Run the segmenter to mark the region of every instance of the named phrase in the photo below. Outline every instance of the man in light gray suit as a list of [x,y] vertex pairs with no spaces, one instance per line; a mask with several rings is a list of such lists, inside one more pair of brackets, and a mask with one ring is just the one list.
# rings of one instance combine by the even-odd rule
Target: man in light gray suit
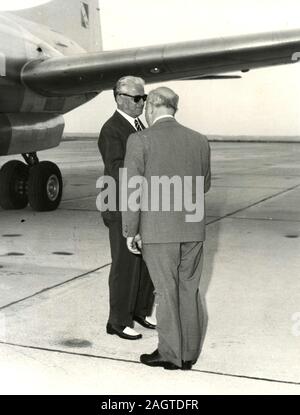
[[[130,251],[137,254],[142,253],[155,288],[157,309],[158,348],[153,353],[141,355],[141,362],[149,366],[160,366],[166,369],[190,369],[199,357],[201,338],[201,312],[199,292],[199,285],[203,260],[203,242],[205,238],[205,224],[204,193],[209,190],[211,178],[210,165],[210,147],[206,137],[179,124],[174,117],[177,110],[179,97],[169,88],[161,87],[150,92],[146,103],[146,118],[150,128],[132,135],[128,139],[123,175],[122,186],[126,186],[128,206],[122,211],[123,234],[127,239],[127,245]],[[134,182],[139,184],[134,191]]]

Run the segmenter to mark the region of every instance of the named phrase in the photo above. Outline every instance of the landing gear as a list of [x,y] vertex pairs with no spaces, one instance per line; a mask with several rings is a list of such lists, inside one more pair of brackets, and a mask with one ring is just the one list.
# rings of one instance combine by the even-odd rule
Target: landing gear
[[61,201],[63,188],[62,176],[60,171],[56,164],[48,161],[39,162],[37,155],[34,152],[29,154],[22,154],[27,164],[28,165],[16,160],[10,161],[4,165],[0,171],[0,205],[4,210],[17,209],[22,209],[26,207],[28,203],[36,211],[52,211],[58,208]]
[[29,173],[29,167],[25,164],[17,160],[13,160],[8,162],[4,165],[0,171],[0,205],[3,209],[7,210],[14,209],[22,209],[26,207],[28,203],[27,190],[27,185]]
[[61,200],[63,187],[62,178],[59,168],[54,163],[46,161],[43,161],[30,168],[30,171],[28,183],[28,195],[29,203],[34,210],[39,211],[54,211],[59,205]]

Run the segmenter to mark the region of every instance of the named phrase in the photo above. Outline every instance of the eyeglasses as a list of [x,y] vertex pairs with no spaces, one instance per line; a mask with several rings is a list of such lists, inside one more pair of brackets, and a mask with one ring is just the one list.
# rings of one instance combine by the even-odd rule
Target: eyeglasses
[[125,93],[120,93],[117,95],[121,95],[133,98],[134,102],[136,103],[140,102],[141,99],[145,102],[147,98],[147,97],[146,93],[145,95],[137,95],[133,96]]

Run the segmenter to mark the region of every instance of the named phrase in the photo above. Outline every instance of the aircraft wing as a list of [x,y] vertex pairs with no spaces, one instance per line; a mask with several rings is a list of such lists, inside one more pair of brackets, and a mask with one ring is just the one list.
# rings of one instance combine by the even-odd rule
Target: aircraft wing
[[143,77],[147,83],[184,79],[214,79],[214,75],[220,75],[237,71],[247,72],[252,69],[294,63],[300,56],[300,30],[285,31],[215,39],[184,42],[178,43],[128,49],[90,53],[65,57],[59,57],[32,61],[26,64],[22,73],[22,82],[33,90],[47,96],[69,96],[112,89],[117,79],[128,74]]

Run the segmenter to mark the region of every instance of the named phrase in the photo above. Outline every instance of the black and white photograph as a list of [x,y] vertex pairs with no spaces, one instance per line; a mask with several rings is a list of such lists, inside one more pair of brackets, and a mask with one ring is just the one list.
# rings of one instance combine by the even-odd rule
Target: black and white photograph
[[[201,395],[300,395],[300,63],[300,0],[138,0],[0,0],[0,395],[92,395],[109,397],[101,410],[121,410],[126,414],[139,409],[125,399],[130,396],[149,396],[148,409],[199,410]],[[175,396],[162,407],[151,407],[151,396]],[[113,396],[124,396],[122,406]],[[187,401],[176,401],[176,396],[186,396]],[[187,399],[198,395],[199,402]]]

